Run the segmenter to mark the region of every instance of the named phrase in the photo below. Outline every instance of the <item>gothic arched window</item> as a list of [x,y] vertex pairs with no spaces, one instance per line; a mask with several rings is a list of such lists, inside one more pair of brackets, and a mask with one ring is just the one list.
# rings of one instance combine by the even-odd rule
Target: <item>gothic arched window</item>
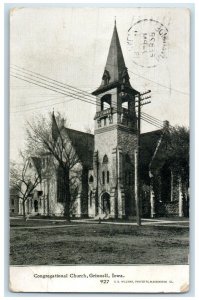
[[105,184],[105,172],[103,170],[102,175],[102,183]]
[[89,178],[89,183],[93,183],[94,180],[92,174]]
[[108,156],[105,154],[103,158],[103,164],[107,164],[108,162]]
[[109,183],[109,171],[107,171],[107,183]]

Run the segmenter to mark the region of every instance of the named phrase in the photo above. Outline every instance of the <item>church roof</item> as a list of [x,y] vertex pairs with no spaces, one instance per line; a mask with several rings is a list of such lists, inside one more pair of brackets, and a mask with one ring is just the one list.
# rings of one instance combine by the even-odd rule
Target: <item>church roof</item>
[[140,139],[140,169],[141,169],[140,173],[142,178],[149,178],[149,165],[151,161],[157,146],[157,144],[162,134],[162,130],[156,130],[154,131],[153,131],[141,134]]
[[59,130],[56,119],[54,114],[54,110],[53,112],[52,115],[52,137],[55,142],[56,142],[59,136]]
[[94,142],[94,135],[92,134],[87,133],[71,129],[67,128],[63,127],[65,128],[62,128],[62,133],[65,131],[71,141],[74,148],[80,160],[84,166],[89,168],[90,169],[94,168],[93,167],[93,162]]
[[42,167],[41,158],[37,157],[31,157],[32,160],[39,176],[41,176],[41,171]]
[[[69,137],[72,143],[72,144],[84,166],[86,166],[90,169],[94,168],[93,167],[94,140],[94,135],[92,134],[87,133],[67,128],[63,128],[62,130],[65,130]],[[140,157],[141,169],[141,173],[148,178],[149,166],[150,163],[154,153],[157,146],[158,141],[160,138],[162,134],[162,130],[157,130],[153,131],[141,134],[140,139]]]
[[[121,83],[123,78],[124,74],[129,78],[123,55],[122,50],[120,43],[116,25],[116,21],[115,24],[112,37],[107,59],[101,84],[99,88],[92,93],[95,95],[97,95],[105,90],[110,89],[116,86],[116,84]],[[107,77],[109,83],[105,84],[104,81],[104,77]],[[133,89],[128,81],[128,86],[133,90]],[[134,94],[138,93],[136,90]]]
[[[64,128],[61,130],[65,130],[69,137],[76,152],[84,166],[86,166],[90,169],[94,168],[93,167],[94,140],[94,135],[92,134],[87,133],[67,128]],[[148,177],[149,167],[152,158],[154,153],[157,146],[158,140],[160,139],[162,132],[162,130],[157,130],[149,132],[148,132],[141,134],[140,139],[140,153],[141,173],[142,173]]]

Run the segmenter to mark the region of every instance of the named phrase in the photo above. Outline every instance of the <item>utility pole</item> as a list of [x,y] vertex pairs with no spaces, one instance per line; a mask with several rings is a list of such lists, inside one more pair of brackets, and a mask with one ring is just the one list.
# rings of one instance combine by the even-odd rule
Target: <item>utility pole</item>
[[143,98],[141,98],[145,95],[146,95],[152,91],[150,90],[149,90],[145,92],[137,95],[136,103],[137,111],[137,146],[135,152],[135,195],[136,213],[136,217],[137,225],[140,226],[141,224],[141,211],[140,213],[141,208],[140,189],[140,140],[141,120],[141,106],[142,106],[152,102],[151,101],[143,102],[141,102],[152,97],[151,96],[147,96]]

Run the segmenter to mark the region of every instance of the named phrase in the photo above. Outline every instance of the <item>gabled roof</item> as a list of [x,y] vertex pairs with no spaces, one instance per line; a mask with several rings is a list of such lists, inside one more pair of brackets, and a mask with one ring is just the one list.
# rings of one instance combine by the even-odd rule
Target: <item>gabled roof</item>
[[149,165],[150,162],[155,151],[158,141],[160,138],[162,134],[162,130],[157,130],[149,132],[148,132],[141,134],[140,139],[140,159],[142,164],[145,165]]
[[41,158],[37,157],[31,157],[32,160],[39,176],[41,176],[41,171],[42,167]]
[[54,112],[53,110],[52,117],[52,137],[55,142],[56,142],[58,138],[60,133],[59,130],[56,120],[54,113]]
[[90,169],[94,168],[93,167],[93,162],[94,142],[94,135],[92,134],[87,133],[71,129],[63,127],[61,131],[62,133],[65,132],[68,136],[71,141],[74,148],[80,160],[84,166]]
[[160,139],[162,135],[162,130],[156,130],[154,131],[153,131],[141,134],[140,139],[140,172],[141,178],[148,178],[149,176],[149,165],[151,161],[157,146],[158,142]]
[[[87,133],[67,128],[63,128],[62,131],[64,130],[67,134],[70,139],[75,150],[80,159],[84,166],[86,166],[90,169],[94,168],[93,167],[94,140],[94,135],[92,134]],[[154,131],[153,131],[141,134],[140,139],[140,157],[141,173],[147,173],[145,174],[148,178],[149,166],[149,165],[153,156],[159,140],[162,134],[162,130],[156,130]]]

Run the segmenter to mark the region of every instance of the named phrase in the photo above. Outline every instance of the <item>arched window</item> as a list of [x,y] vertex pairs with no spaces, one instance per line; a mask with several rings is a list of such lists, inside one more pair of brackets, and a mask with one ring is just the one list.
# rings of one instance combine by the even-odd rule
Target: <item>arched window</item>
[[109,183],[109,171],[107,171],[107,183]]
[[103,170],[102,175],[102,183],[105,184],[105,172]]
[[108,84],[110,79],[110,75],[108,71],[106,70],[105,70],[102,78],[104,82],[104,85],[107,85]]
[[107,109],[111,107],[111,94],[108,94],[104,95],[101,99],[101,110],[103,110]]
[[103,164],[107,164],[108,162],[108,156],[105,154],[103,158]]
[[92,174],[89,178],[89,183],[93,183],[94,180]]

